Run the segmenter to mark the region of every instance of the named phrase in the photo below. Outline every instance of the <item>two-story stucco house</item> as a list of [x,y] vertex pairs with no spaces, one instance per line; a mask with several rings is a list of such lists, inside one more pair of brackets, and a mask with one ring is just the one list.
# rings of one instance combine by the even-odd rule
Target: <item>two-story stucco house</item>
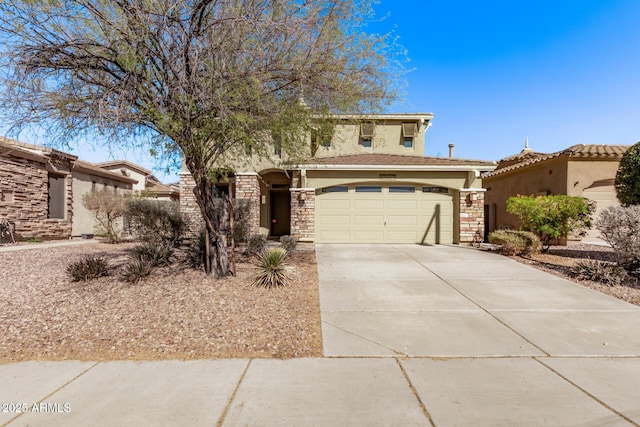
[[[286,154],[274,147],[272,159],[251,162],[251,166],[238,169],[228,183],[230,193],[239,199],[247,199],[252,206],[251,231],[273,236],[292,235],[303,241],[323,243],[470,243],[482,236],[484,231],[484,194],[480,174],[495,169],[495,162],[424,156],[425,134],[433,117],[431,113],[419,114],[395,114],[368,116],[339,116],[332,135],[325,137],[309,135],[309,155],[306,161],[293,163],[287,161]],[[181,177],[181,209],[188,214],[200,215],[193,194],[193,178],[184,168]]]

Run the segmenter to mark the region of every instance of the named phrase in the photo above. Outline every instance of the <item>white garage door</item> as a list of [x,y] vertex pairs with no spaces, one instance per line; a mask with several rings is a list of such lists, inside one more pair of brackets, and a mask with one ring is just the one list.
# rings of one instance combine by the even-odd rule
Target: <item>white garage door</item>
[[617,206],[620,204],[617,198],[615,188],[613,184],[607,182],[603,184],[595,183],[590,187],[583,191],[583,197],[584,197],[596,202],[596,210],[593,216],[593,224],[591,229],[587,233],[587,237],[600,237],[600,233],[595,224],[599,217],[600,212],[610,206]]
[[370,184],[329,187],[321,189],[316,196],[315,217],[315,241],[319,243],[453,243],[453,207],[452,196],[446,188],[408,185]]

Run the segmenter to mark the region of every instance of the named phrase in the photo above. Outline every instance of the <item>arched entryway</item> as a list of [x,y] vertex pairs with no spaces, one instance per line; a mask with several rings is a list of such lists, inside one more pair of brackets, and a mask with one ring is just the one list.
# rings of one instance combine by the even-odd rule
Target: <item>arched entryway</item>
[[285,171],[279,170],[272,170],[260,173],[261,181],[261,227],[268,230],[269,237],[278,237],[291,234],[291,196],[290,192],[291,182],[291,178]]

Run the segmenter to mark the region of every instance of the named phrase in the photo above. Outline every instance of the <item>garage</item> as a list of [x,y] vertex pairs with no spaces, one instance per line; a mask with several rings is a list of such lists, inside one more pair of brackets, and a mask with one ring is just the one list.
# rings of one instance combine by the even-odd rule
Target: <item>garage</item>
[[619,202],[617,198],[615,187],[612,180],[604,180],[593,183],[591,186],[584,190],[582,196],[596,202],[596,210],[592,216],[594,224],[591,229],[587,231],[586,237],[592,238],[596,238],[600,237],[600,231],[596,228],[595,223],[598,219],[602,211],[611,206],[619,206]]
[[451,244],[453,240],[453,198],[449,188],[411,184],[373,182],[350,185],[337,185],[316,190],[315,211],[315,241],[319,243],[402,243]]

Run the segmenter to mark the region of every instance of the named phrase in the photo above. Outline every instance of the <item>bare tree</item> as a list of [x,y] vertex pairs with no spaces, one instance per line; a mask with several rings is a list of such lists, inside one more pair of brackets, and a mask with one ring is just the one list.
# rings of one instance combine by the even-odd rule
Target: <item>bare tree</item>
[[372,16],[371,0],[53,0],[0,1],[0,31],[2,39],[5,123],[12,123],[16,130],[36,124],[58,141],[76,140],[84,135],[102,135],[116,141],[145,141],[163,158],[182,159],[195,181],[195,197],[201,210],[212,251],[207,271],[221,278],[229,273],[227,253],[213,203],[214,185],[221,171],[227,171],[250,154],[260,156],[269,152],[270,136],[276,135],[283,151],[292,157],[303,156],[303,136],[313,121],[339,113],[375,113],[395,97],[401,52],[389,37],[366,33],[366,24]]

